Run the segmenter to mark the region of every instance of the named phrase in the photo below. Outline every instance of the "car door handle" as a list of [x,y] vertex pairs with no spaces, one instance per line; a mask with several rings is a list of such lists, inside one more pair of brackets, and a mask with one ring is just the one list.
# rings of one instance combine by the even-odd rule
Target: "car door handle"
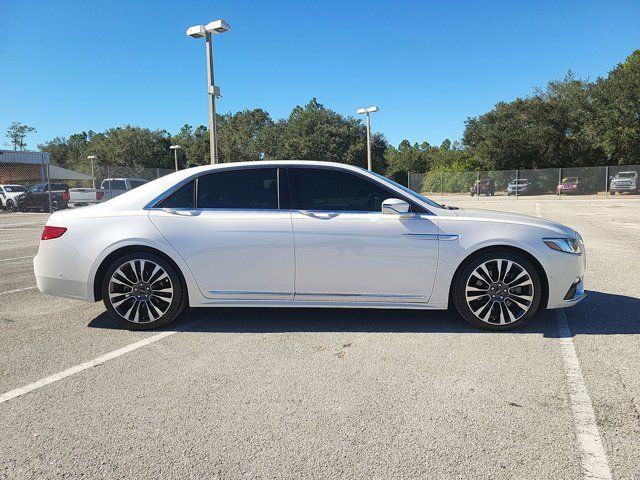
[[335,217],[339,215],[339,212],[318,212],[312,211],[300,210],[299,213],[306,216],[319,219],[330,219]]
[[200,210],[187,210],[169,209],[165,209],[166,212],[174,215],[185,216],[196,216],[200,214]]

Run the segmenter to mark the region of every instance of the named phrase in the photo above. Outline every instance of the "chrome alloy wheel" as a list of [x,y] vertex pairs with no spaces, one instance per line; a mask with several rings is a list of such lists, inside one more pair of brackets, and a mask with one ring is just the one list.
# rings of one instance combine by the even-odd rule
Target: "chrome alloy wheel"
[[472,312],[480,321],[491,324],[504,325],[512,323],[520,319],[530,310],[534,297],[534,284],[530,275],[525,268],[512,260],[502,259],[491,259],[481,264],[472,272],[467,281],[465,289],[466,302]]
[[143,259],[128,261],[115,270],[109,281],[109,299],[113,308],[123,319],[133,323],[148,323],[158,320],[168,311],[172,303],[174,295],[174,287],[168,274],[161,266],[152,261]]

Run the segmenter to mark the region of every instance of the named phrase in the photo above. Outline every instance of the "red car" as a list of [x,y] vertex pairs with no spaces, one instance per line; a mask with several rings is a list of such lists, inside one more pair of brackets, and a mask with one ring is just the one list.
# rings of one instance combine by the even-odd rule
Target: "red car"
[[579,182],[578,177],[566,177],[558,184],[557,189],[557,195],[566,194],[574,194],[579,192]]

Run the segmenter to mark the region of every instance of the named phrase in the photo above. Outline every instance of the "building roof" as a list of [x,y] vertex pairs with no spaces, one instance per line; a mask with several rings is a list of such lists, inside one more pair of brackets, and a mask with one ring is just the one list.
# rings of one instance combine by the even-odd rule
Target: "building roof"
[[33,164],[40,164],[44,163],[46,164],[50,163],[50,155],[44,152],[28,151],[0,150],[0,163],[10,163]]

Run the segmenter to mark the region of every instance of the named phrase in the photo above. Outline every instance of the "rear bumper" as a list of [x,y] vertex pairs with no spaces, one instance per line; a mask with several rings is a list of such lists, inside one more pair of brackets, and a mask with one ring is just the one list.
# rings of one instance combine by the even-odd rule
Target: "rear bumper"
[[[40,253],[33,258],[34,271],[37,286],[40,292],[49,295],[58,296],[91,302],[95,301],[89,294],[90,290],[86,281],[77,280],[73,271],[65,271],[50,262],[45,261]],[[68,262],[55,262],[58,266],[68,264]],[[53,242],[56,240],[49,240],[46,242]]]

